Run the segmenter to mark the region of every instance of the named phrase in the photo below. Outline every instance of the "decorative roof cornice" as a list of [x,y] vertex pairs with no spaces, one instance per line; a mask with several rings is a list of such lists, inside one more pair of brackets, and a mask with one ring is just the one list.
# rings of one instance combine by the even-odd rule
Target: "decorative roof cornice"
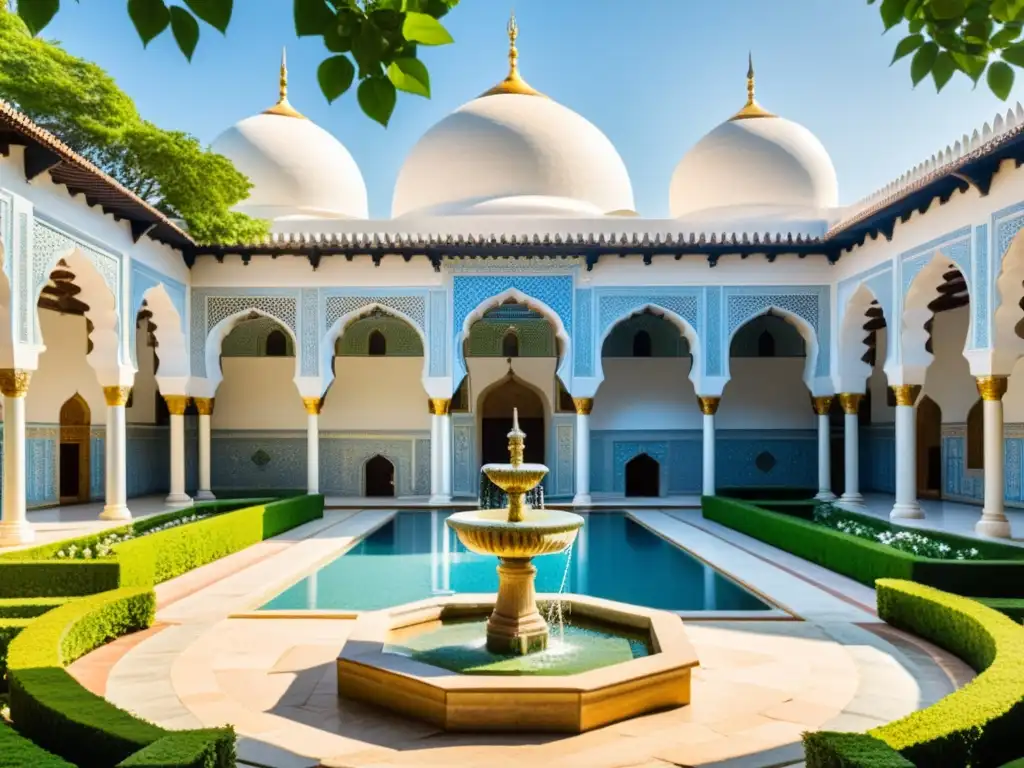
[[153,239],[182,250],[189,249],[196,244],[191,237],[161,212],[125,187],[5,101],[0,100],[0,154],[6,155],[11,144],[25,146],[25,176],[29,181],[47,171],[54,182],[65,186],[72,195],[83,193],[88,204],[102,206],[103,212],[130,221],[133,239],[137,242],[145,233]]

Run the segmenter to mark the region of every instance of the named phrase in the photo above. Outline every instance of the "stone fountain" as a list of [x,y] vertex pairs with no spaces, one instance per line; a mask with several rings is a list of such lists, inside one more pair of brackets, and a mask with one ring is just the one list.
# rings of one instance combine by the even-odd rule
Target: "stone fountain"
[[508,433],[510,464],[487,464],[482,468],[490,480],[508,495],[507,509],[469,511],[453,514],[446,520],[465,547],[474,553],[498,557],[499,584],[495,604],[487,623],[486,644],[488,650],[497,654],[522,655],[546,649],[550,629],[537,608],[535,586],[536,567],[531,562],[534,557],[562,552],[571,546],[584,522],[582,517],[573,513],[548,509],[534,510],[523,499],[547,474],[548,468],[541,464],[523,463],[525,436],[519,426],[517,409],[513,410],[513,429]]

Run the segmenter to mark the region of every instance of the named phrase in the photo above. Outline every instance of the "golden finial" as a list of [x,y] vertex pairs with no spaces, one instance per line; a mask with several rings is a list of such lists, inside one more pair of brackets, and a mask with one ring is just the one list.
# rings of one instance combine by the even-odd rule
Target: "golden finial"
[[525,433],[521,430],[518,420],[518,408],[513,408],[513,423],[511,431],[508,434],[509,441],[508,446],[510,454],[510,464],[514,467],[518,467],[523,463],[524,451]]
[[279,101],[272,107],[264,111],[264,114],[271,114],[275,115],[302,119],[306,119],[305,116],[298,112],[289,102],[287,97],[288,85],[288,76],[286,56],[286,49],[282,49],[282,56],[280,68],[279,83]]
[[509,72],[504,80],[485,92],[482,96],[501,94],[510,94],[544,96],[529,85],[521,76],[518,69],[518,51],[516,46],[519,30],[517,22],[513,11],[506,27],[509,43],[508,59],[509,63]]
[[747,91],[747,101],[743,108],[731,118],[732,121],[745,119],[777,117],[774,114],[769,112],[759,105],[755,98],[755,76],[754,67],[752,61],[752,54],[748,52]]

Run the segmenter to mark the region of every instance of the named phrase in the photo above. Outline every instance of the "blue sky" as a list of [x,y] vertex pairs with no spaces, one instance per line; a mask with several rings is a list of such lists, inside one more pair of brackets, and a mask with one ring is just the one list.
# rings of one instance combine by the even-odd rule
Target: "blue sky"
[[[852,203],[1014,104],[1024,91],[1018,87],[1006,104],[958,75],[939,95],[929,80],[913,90],[907,60],[888,67],[899,30],[883,35],[877,8],[857,0],[516,0],[521,71],[532,85],[588,118],[607,134],[620,152],[632,178],[638,210],[644,216],[667,216],[670,173],[687,149],[744,103],[747,51],[753,50],[760,103],[771,110],[807,126],[823,142],[837,167],[841,201]],[[123,0],[63,1],[60,13],[44,34],[75,54],[101,64],[134,99],[143,115],[165,128],[187,130],[208,143],[230,125],[275,103],[280,47],[288,46],[291,103],[344,142],[360,165],[368,186],[371,217],[389,216],[393,185],[404,156],[431,125],[505,76],[509,4],[495,0],[465,0],[445,19],[456,44],[421,52],[432,74],[432,100],[403,94],[389,128],[383,129],[358,112],[353,91],[329,106],[316,84],[316,67],[326,54],[319,39],[295,38],[290,0],[239,0],[226,37],[206,26],[191,65],[182,58],[168,32],[144,50],[129,21]]]

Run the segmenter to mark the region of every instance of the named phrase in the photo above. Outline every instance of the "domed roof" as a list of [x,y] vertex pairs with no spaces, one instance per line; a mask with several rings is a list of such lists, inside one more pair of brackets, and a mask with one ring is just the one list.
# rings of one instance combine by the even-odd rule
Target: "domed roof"
[[311,218],[366,218],[368,214],[367,191],[361,172],[348,150],[331,134],[306,118],[291,106],[287,98],[287,67],[282,57],[279,102],[260,114],[243,119],[218,137],[211,146],[212,151],[226,156],[253,184],[248,198],[237,205],[236,210],[258,218],[275,219],[291,216]]
[[392,207],[392,216],[421,215],[466,215],[597,216],[633,212],[634,206],[632,187],[624,163],[609,139],[589,121],[530,87],[518,73],[516,41],[518,30],[513,16],[508,25],[510,73],[504,81],[438,122],[418,141],[403,164],[397,180]]
[[670,210],[673,217],[680,218],[696,212],[733,207],[770,206],[783,210],[816,211],[835,207],[838,203],[838,185],[835,170],[828,153],[816,137],[803,126],[770,113],[758,104],[754,97],[754,69],[751,61],[748,70],[748,101],[738,113],[703,137],[681,160],[674,171],[670,186]]

